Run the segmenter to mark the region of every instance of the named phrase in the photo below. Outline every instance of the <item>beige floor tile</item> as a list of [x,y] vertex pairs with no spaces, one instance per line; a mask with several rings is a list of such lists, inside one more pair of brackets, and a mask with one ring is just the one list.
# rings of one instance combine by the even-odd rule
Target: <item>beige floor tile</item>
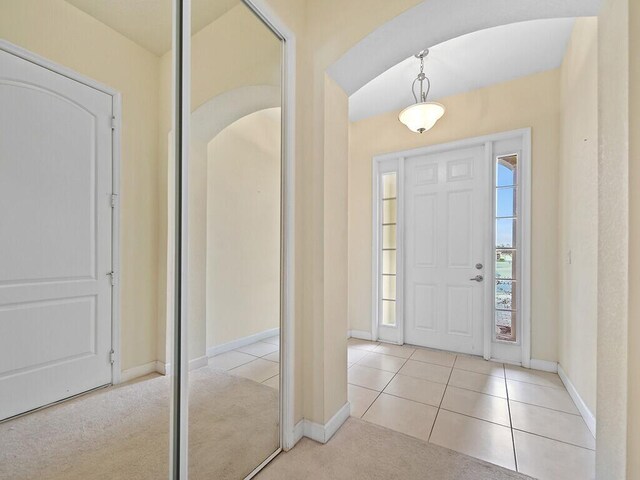
[[454,368],[473,372],[488,375],[504,378],[504,365],[501,363],[487,361],[480,357],[475,357],[462,355],[458,355],[455,362]]
[[279,350],[279,346],[268,343],[262,342],[258,342],[242,347],[236,349],[236,351],[253,355],[257,357],[261,357],[268,354]]
[[564,442],[570,443],[584,448],[595,449],[595,439],[589,430],[581,416],[567,413],[527,404],[511,401],[510,406],[513,428]]
[[438,410],[435,407],[385,394],[383,393],[377,399],[362,418],[368,421],[427,441]]
[[229,370],[229,373],[247,378],[260,383],[278,374],[279,372],[279,364],[258,358],[247,364]]
[[379,392],[355,385],[349,384],[348,387],[348,401],[350,402],[351,412],[351,416],[360,418],[372,404],[379,394]]
[[268,343],[275,345],[280,345],[280,337],[281,336],[278,335],[262,340],[263,342]]
[[448,386],[442,403],[441,408],[480,419],[503,425],[511,428],[508,405],[506,399],[469,390]]
[[408,360],[398,373],[402,375],[410,376],[438,383],[447,384],[451,372],[451,368],[433,364],[411,360]]
[[438,407],[442,399],[446,386],[445,384],[432,382],[419,378],[402,375],[396,375],[384,390],[385,393]]
[[347,356],[348,363],[356,363],[366,356],[369,352],[369,351],[363,349],[359,349],[355,347],[348,347]]
[[550,387],[546,387],[518,381],[507,380],[507,386],[509,395],[509,399],[521,402],[539,406],[574,414],[579,413],[568,393],[564,390]]
[[565,480],[570,479],[591,480],[595,479],[595,452],[590,450],[519,431],[514,429],[514,438],[518,464],[518,471],[541,480]]
[[274,376],[262,382],[264,385],[268,386],[277,390],[279,390],[279,375]]
[[248,354],[235,351],[230,351],[215,356],[209,359],[208,364],[213,367],[225,370],[229,370],[250,362],[255,360],[257,358]]
[[449,385],[482,393],[506,398],[506,388],[504,379],[497,377],[461,370],[454,368],[450,377]]
[[425,362],[435,364],[443,366],[452,367],[454,364],[457,355],[447,352],[418,348],[412,355],[410,359]]
[[545,386],[565,389],[564,385],[558,375],[554,373],[535,370],[509,365],[505,365],[506,379],[513,380]]
[[356,364],[348,369],[348,383],[378,391],[382,391],[393,377],[394,373],[389,372]]
[[380,344],[374,351],[378,353],[390,355],[402,358],[408,358],[412,355],[416,348],[404,345]]
[[430,441],[431,442],[506,468],[514,470],[515,466],[512,438],[510,428],[444,410],[439,410]]
[[263,359],[275,362],[279,362],[280,360],[280,353],[279,351],[275,351],[275,352],[269,354],[262,357]]
[[349,338],[347,342],[349,348],[351,347],[368,351],[373,351],[379,344],[379,342],[374,342],[353,338]]
[[358,361],[358,365],[366,366],[383,370],[395,373],[403,366],[406,360],[402,358],[371,352]]

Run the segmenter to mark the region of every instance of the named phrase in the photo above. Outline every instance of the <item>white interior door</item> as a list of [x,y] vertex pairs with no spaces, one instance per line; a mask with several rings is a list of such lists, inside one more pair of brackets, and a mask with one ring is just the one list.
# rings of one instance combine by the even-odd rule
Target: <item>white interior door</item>
[[485,147],[480,146],[405,158],[405,219],[406,243],[405,266],[405,343],[473,354],[483,354],[484,291],[486,284],[484,280],[485,246],[490,216],[488,210],[488,177],[492,168],[485,164]]
[[0,420],[111,382],[112,314],[110,273],[112,266],[112,134],[111,130],[112,96],[6,52],[0,52]]

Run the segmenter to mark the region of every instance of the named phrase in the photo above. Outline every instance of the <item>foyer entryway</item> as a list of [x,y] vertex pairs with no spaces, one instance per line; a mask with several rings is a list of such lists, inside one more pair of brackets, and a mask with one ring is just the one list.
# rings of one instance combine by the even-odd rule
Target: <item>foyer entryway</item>
[[529,366],[530,320],[529,305],[530,247],[530,129],[523,129],[383,155],[373,159],[374,174],[373,193],[373,292],[372,339],[400,345],[405,343]]
[[348,384],[351,415],[372,423],[541,479],[594,478],[595,440],[558,375],[484,360],[478,357],[405,345],[399,346],[350,338],[348,342]]

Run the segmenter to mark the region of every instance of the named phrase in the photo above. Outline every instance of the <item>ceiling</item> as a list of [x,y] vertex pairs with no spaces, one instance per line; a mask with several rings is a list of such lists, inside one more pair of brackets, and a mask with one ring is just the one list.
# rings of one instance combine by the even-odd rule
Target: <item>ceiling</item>
[[[433,84],[428,99],[433,100],[557,68],[562,63],[575,20],[574,18],[557,18],[521,22],[485,29],[458,37],[433,46],[425,62],[425,72]],[[400,110],[414,102],[411,85],[419,70],[419,60],[412,56],[394,66],[375,78],[351,95],[349,99],[350,120],[355,121],[390,111]]]
[[[172,0],[65,0],[115,30],[144,48],[159,56],[164,54],[170,50],[172,42]],[[192,32],[196,33],[223,15],[233,7],[239,4],[241,0],[192,0]]]

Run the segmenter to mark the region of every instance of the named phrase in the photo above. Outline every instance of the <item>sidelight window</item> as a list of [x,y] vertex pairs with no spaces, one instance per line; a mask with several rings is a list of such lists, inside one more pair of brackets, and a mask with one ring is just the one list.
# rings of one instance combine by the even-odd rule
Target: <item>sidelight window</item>
[[387,326],[396,326],[396,293],[397,271],[396,265],[397,253],[397,173],[395,172],[381,174],[382,192],[380,210],[382,214],[380,216],[382,236],[381,249],[381,257],[382,263],[380,283],[382,292],[380,314],[380,324]]
[[513,342],[517,341],[516,330],[519,304],[518,233],[517,229],[519,212],[518,197],[519,193],[518,180],[518,154],[496,157],[496,171],[495,202],[496,208],[495,221],[495,336],[497,340]]

